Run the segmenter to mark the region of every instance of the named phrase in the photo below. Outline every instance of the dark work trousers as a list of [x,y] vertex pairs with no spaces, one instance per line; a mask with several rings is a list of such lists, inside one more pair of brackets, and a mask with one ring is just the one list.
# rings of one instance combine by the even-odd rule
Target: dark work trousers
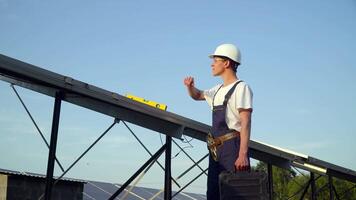
[[[209,155],[209,165],[207,187],[207,200],[220,200],[219,187],[219,174],[223,171],[235,171],[235,167],[234,164],[238,156],[239,149],[240,145],[240,141],[239,137],[237,137],[226,141],[225,141],[223,145],[219,146],[217,152],[218,157],[218,161],[214,161],[211,155]],[[213,137],[218,137],[225,134],[232,132],[236,132],[236,130],[232,130],[228,128],[225,118],[228,100],[229,100],[236,87],[241,81],[239,81],[226,93],[224,101],[222,105],[214,106],[214,102],[215,96],[221,87],[218,90],[215,94],[212,101],[213,109],[213,119],[212,133]]]

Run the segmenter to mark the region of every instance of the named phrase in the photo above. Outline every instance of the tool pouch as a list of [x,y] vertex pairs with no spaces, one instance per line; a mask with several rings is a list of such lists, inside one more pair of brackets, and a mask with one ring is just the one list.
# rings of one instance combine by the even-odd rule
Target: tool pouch
[[218,161],[218,156],[217,149],[218,145],[219,145],[221,144],[217,144],[215,140],[214,139],[214,138],[210,132],[207,137],[207,142],[208,148],[212,157],[214,161]]

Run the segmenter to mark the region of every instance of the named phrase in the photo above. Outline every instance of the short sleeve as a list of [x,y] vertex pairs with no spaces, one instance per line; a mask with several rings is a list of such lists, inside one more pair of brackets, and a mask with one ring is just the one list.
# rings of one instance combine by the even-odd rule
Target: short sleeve
[[251,89],[247,84],[243,82],[243,84],[239,85],[238,84],[237,90],[235,94],[236,100],[236,108],[239,109],[253,109],[253,93]]
[[213,106],[212,103],[214,96],[216,92],[220,86],[221,85],[216,85],[218,86],[214,86],[213,88],[206,90],[203,91],[203,95],[204,95],[206,101],[212,110]]

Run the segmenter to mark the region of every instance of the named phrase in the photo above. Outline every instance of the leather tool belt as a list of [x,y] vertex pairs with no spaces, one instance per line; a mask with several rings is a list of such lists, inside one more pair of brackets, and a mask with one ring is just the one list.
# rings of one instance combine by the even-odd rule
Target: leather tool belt
[[208,147],[213,159],[216,161],[218,161],[218,159],[217,150],[219,146],[223,145],[224,142],[234,138],[238,136],[240,134],[237,132],[232,132],[221,136],[214,138],[211,133],[208,134],[207,139],[207,143]]

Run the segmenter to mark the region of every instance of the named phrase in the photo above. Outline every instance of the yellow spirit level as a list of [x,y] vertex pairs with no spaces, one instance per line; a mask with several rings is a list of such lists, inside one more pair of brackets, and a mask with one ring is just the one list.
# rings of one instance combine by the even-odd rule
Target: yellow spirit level
[[165,111],[167,109],[167,105],[159,103],[153,101],[147,100],[141,97],[139,97],[129,94],[127,94],[126,97],[138,102],[148,105],[152,107],[154,107]]

